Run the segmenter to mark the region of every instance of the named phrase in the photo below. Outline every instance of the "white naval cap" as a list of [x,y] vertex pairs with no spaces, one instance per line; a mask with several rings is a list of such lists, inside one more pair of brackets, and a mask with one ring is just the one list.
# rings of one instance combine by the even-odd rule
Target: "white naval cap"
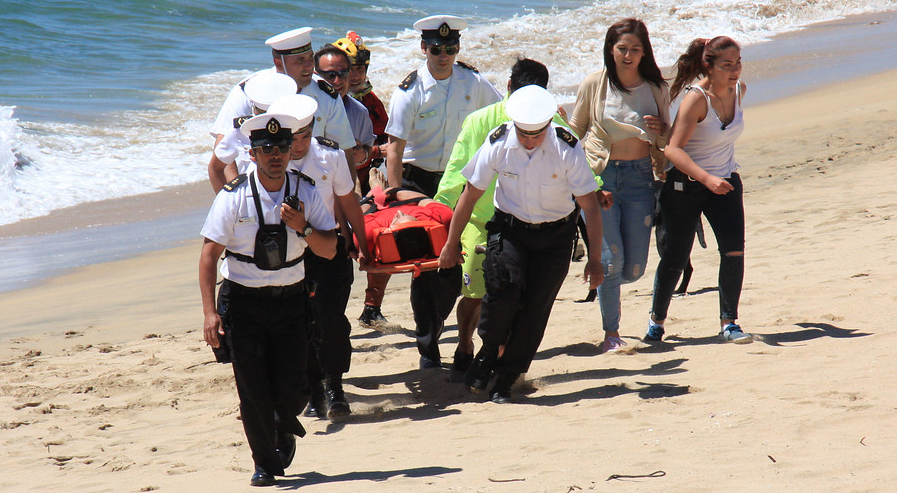
[[523,132],[537,132],[543,129],[552,119],[557,110],[557,104],[555,99],[549,91],[539,85],[529,85],[518,89],[510,95],[506,104],[506,113],[514,122],[516,127]]
[[312,27],[303,27],[276,35],[267,39],[265,43],[270,46],[279,54],[284,55],[294,55],[312,51],[311,43],[312,41],[311,35]]
[[240,128],[241,133],[250,138],[252,147],[269,146],[289,145],[292,139],[292,134],[300,128],[299,122],[295,117],[285,114],[274,113],[270,111],[264,114],[257,115],[245,121]]
[[459,17],[450,15],[434,15],[420,19],[413,24],[413,28],[420,33],[423,41],[429,44],[436,45],[449,45],[456,44],[460,37],[459,31],[466,28],[468,24],[465,20]]
[[263,72],[248,79],[243,86],[244,93],[252,102],[254,106],[263,111],[267,110],[271,103],[285,95],[294,94],[298,91],[298,87],[293,78],[284,74],[273,72]]
[[294,133],[306,131],[313,123],[314,115],[318,107],[317,101],[312,97],[305,95],[292,93],[288,95],[283,96],[271,104],[268,111],[291,116],[298,121],[298,128],[293,131]]

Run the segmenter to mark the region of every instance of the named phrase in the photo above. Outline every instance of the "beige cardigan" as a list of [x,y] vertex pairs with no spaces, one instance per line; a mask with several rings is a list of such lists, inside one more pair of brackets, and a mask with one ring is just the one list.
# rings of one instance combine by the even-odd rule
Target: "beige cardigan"
[[[605,71],[601,70],[587,76],[579,87],[576,102],[568,123],[583,142],[583,147],[591,167],[596,175],[600,175],[606,166],[610,151],[610,139],[605,127],[613,125],[620,126],[618,130],[635,138],[640,133],[630,126],[624,126],[612,120],[604,120],[603,116],[609,80]],[[655,173],[662,179],[665,173],[663,171],[667,161],[663,153],[671,127],[669,114],[670,102],[669,90],[665,84],[659,87],[649,83],[653,95],[658,108],[658,115],[667,125],[667,132],[657,136],[652,144],[650,152]]]

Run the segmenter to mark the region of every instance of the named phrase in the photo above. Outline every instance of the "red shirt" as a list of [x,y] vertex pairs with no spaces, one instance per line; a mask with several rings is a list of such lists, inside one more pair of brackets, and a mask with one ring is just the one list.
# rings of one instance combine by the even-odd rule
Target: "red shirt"
[[436,202],[431,202],[426,205],[422,206],[415,204],[409,204],[393,207],[389,207],[364,216],[365,222],[365,230],[368,244],[372,252],[376,239],[374,236],[374,230],[378,228],[385,228],[390,226],[394,218],[397,211],[416,217],[419,220],[430,220],[438,222],[442,224],[448,229],[451,221],[453,210],[446,205]]

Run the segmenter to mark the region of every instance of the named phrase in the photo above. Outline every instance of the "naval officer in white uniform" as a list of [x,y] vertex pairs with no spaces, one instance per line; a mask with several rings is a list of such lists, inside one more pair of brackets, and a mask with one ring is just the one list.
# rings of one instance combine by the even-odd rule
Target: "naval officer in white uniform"
[[[264,70],[288,75],[295,80],[300,94],[308,95],[318,102],[318,111],[315,116],[315,135],[323,136],[337,143],[341,148],[348,149],[355,146],[355,140],[342,102],[337,92],[323,80],[313,79],[314,67],[314,54],[311,44],[312,40],[311,36],[312,28],[304,27],[282,33],[267,39],[265,43],[271,47],[274,67]],[[252,108],[250,100],[243,90],[247,78],[234,86],[228,95],[210,131],[217,144],[233,123],[234,118],[251,115]]]
[[400,187],[404,184],[418,189],[431,198],[435,195],[438,184],[464,120],[473,111],[501,100],[502,94],[473,67],[454,60],[460,50],[460,30],[467,27],[467,21],[454,16],[437,15],[418,20],[413,28],[421,33],[420,50],[426,57],[426,63],[406,77],[395,91],[390,102],[389,118],[385,131],[388,135],[387,162],[387,176],[390,187]]
[[[240,128],[251,140],[251,157],[257,166],[254,170],[231,181],[218,193],[201,232],[204,239],[200,261],[199,279],[204,317],[203,338],[215,350],[218,361],[232,363],[240,403],[241,419],[255,465],[250,485],[265,486],[276,484],[274,476],[283,475],[295,452],[295,436],[306,433],[296,417],[304,405],[306,353],[310,319],[309,296],[303,259],[310,251],[328,259],[335,254],[335,221],[315,189],[305,177],[288,169],[292,133],[311,122],[311,114],[302,122],[288,115],[264,114],[249,119]],[[223,279],[216,302],[215,291],[218,260],[223,256],[220,272]]]
[[[486,290],[477,327],[483,343],[464,379],[474,393],[485,391],[494,371],[496,380],[489,397],[496,403],[511,403],[511,386],[520,374],[527,371],[542,339],[554,301],[569,268],[579,205],[585,216],[590,244],[600,246],[602,234],[600,209],[595,191],[598,187],[580,144],[570,131],[550,121],[557,110],[556,100],[545,88],[532,84],[514,91],[507,100],[506,113],[512,120],[494,129],[463,171],[467,184],[459,199],[440,260],[441,269],[461,263],[460,237],[476,202],[497,176],[494,198],[495,214],[486,226],[488,240],[483,268]],[[604,280],[600,259],[596,256],[586,264],[583,278],[596,288]],[[498,357],[500,345],[505,345],[504,353]]]

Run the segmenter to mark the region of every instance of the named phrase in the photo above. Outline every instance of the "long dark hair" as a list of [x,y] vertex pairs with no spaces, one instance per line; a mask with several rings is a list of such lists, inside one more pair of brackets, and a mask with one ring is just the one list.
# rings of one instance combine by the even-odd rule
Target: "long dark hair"
[[722,51],[734,47],[740,50],[740,46],[732,39],[726,36],[718,36],[711,39],[697,38],[690,43],[685,53],[680,56],[676,63],[677,75],[671,87],[671,98],[675,99],[685,86],[699,76],[709,76],[709,69]]
[[667,84],[655,60],[646,25],[640,19],[628,18],[615,23],[608,28],[606,35],[604,47],[604,57],[605,69],[611,84],[617,91],[627,93],[631,92],[623,86],[619,78],[613,56],[613,47],[624,34],[633,34],[638,38],[642,45],[644,53],[638,67],[639,75],[647,81],[658,87]]

